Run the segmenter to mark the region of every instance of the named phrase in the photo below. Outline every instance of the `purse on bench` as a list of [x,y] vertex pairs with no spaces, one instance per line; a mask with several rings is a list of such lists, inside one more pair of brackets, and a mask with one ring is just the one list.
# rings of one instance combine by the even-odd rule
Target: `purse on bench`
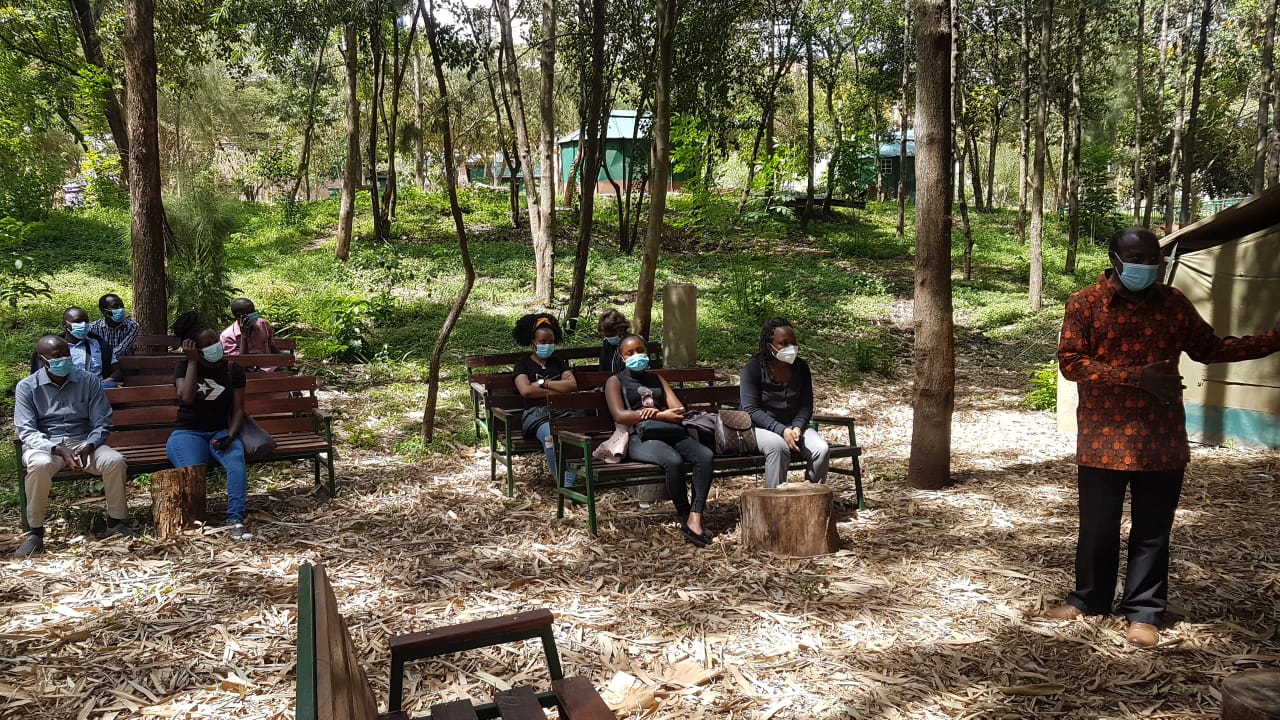
[[742,410],[720,409],[717,414],[716,419],[715,442],[717,455],[748,455],[759,453],[751,418],[748,412]]
[[245,413],[240,429],[239,438],[243,445],[245,459],[250,461],[266,459],[277,449],[277,443],[251,416]]

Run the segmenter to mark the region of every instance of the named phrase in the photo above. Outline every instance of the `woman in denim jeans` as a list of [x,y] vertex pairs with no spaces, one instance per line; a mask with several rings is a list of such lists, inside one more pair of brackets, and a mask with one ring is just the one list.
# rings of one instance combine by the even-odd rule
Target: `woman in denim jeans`
[[183,359],[175,369],[175,382],[179,399],[176,427],[166,443],[166,456],[175,467],[188,467],[216,462],[226,470],[228,495],[226,521],[232,539],[249,540],[251,535],[244,523],[247,485],[246,467],[242,442],[238,437],[244,416],[244,392],[246,377],[244,369],[225,360],[217,332],[203,325],[195,313],[185,313],[175,320],[172,332],[182,340]]

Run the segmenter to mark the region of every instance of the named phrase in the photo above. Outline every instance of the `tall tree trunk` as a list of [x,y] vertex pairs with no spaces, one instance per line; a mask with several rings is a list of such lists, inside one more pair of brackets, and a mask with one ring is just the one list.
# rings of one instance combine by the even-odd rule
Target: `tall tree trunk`
[[158,134],[157,71],[154,24],[155,0],[126,0],[124,6],[124,26],[123,41],[126,73],[129,163],[129,185],[131,228],[131,259],[134,317],[147,333],[165,334],[168,311],[165,266],[165,219],[161,193],[160,157]]
[[516,132],[517,151],[524,178],[524,184],[531,236],[535,259],[535,278],[534,300],[536,304],[550,295],[545,286],[551,279],[551,270],[545,266],[550,254],[540,246],[545,237],[542,233],[543,220],[538,190],[533,181],[533,160],[522,89],[514,48],[509,0],[496,0],[502,41],[505,84],[511,97],[511,109]]
[[1194,14],[1193,8],[1188,8],[1184,27],[1177,40],[1177,55],[1180,60],[1180,83],[1178,104],[1174,123],[1169,160],[1170,166],[1165,207],[1165,233],[1173,232],[1175,219],[1176,195],[1180,172],[1180,162],[1184,156],[1182,150],[1183,136],[1185,124],[1188,77],[1190,56],[1187,47],[1190,41]]
[[[426,164],[423,117],[424,113],[424,101],[422,89],[421,56],[419,48],[415,45],[413,53],[414,91],[414,120],[415,140],[414,144],[415,156],[415,176],[417,187],[420,191],[426,191]],[[490,79],[489,84],[492,90],[492,83]]]
[[825,104],[833,125],[834,137],[834,150],[827,166],[826,190],[823,209],[824,217],[829,217],[832,212],[832,203],[835,180],[836,159],[844,141],[844,130],[843,123],[835,110],[833,97],[835,92],[834,83],[824,83]]
[[1145,17],[1145,0],[1138,0],[1137,12],[1136,75],[1134,130],[1133,202],[1134,225],[1140,224],[1142,208],[1142,189],[1143,185],[1142,170],[1142,123],[1143,117],[1145,61],[1144,56],[1146,42]]
[[[89,63],[105,74],[109,74],[102,51],[98,27],[98,15],[90,4],[90,0],[70,0],[77,33],[85,59]],[[120,99],[114,89],[105,89],[102,94],[103,112],[110,132],[120,157],[122,174],[126,181],[130,177],[129,168],[130,149],[129,140],[129,133]]]
[[985,208],[989,211],[994,209],[993,197],[994,191],[995,167],[1004,107],[1001,101],[996,101],[993,111],[992,124],[989,137],[986,183],[986,195]]
[[905,238],[905,212],[906,198],[905,177],[907,170],[907,119],[908,113],[907,96],[910,60],[909,60],[911,0],[904,0],[902,63],[902,74],[900,90],[900,113],[899,144],[900,148],[897,193],[897,214],[895,232],[897,239]]
[[1055,212],[1060,213],[1066,208],[1068,200],[1068,189],[1070,177],[1070,139],[1071,135],[1070,98],[1066,97],[1062,100],[1059,111],[1062,122],[1062,135],[1059,156],[1059,175],[1055,190]]
[[[973,279],[973,254],[974,242],[970,220],[966,195],[965,183],[962,181],[956,184],[959,192],[957,203],[960,212],[963,243],[963,274],[964,280],[969,281]],[[966,145],[961,139],[959,132],[957,131],[953,151],[956,155],[956,171],[959,177],[963,178],[963,168],[965,163]]]
[[1257,141],[1255,149],[1255,159],[1253,183],[1253,194],[1257,195],[1262,193],[1266,186],[1268,153],[1270,142],[1269,135],[1275,135],[1277,128],[1268,128],[1270,120],[1269,104],[1276,101],[1273,69],[1274,59],[1274,45],[1277,16],[1277,10],[1280,0],[1273,0],[1269,10],[1265,10],[1264,27],[1265,27],[1261,63],[1257,120]]
[[540,90],[539,99],[541,149],[540,212],[541,216],[540,237],[534,243],[537,271],[535,293],[538,303],[548,309],[554,305],[555,218],[555,200],[557,179],[556,164],[557,149],[555,130],[554,84],[557,22],[556,0],[541,0],[542,39],[540,50]]
[[1020,130],[1018,192],[1019,199],[1017,229],[1018,244],[1022,246],[1026,243],[1027,229],[1027,208],[1029,181],[1029,159],[1031,152],[1031,117],[1030,104],[1031,100],[1030,67],[1030,21],[1028,0],[1022,0],[1022,18],[1020,40],[1020,65],[1021,69],[1020,98]]
[[967,75],[965,60],[965,22],[958,6],[952,10],[953,25],[952,42],[952,74],[953,78],[951,90],[953,97],[952,138],[952,151],[955,161],[953,172],[958,181],[954,184],[958,190],[958,206],[960,211],[962,235],[964,243],[963,260],[964,280],[972,280],[974,241],[970,222],[964,177],[966,154],[970,146],[977,153],[977,143],[968,130],[962,127],[961,118],[967,118],[967,87],[964,79]]
[[1070,159],[1070,187],[1069,191],[1070,225],[1067,251],[1064,269],[1065,274],[1075,274],[1080,230],[1082,115],[1082,93],[1083,49],[1086,42],[1087,16],[1087,3],[1080,3],[1077,12],[1071,82],[1071,123],[1072,129]]
[[1196,152],[1202,80],[1204,69],[1209,25],[1212,20],[1212,0],[1204,0],[1201,12],[1198,39],[1195,53],[1194,70],[1192,77],[1192,91],[1187,128],[1184,142],[1181,207],[1180,212],[1180,221],[1183,226],[1191,221],[1193,188],[1192,188],[1196,159]]
[[374,0],[369,31],[369,43],[372,66],[372,76],[370,100],[367,156],[371,204],[376,238],[381,241],[388,240],[389,233],[384,220],[386,216],[383,207],[378,179],[378,141],[380,125],[379,109],[384,105],[382,99],[385,88],[385,66],[386,56],[382,43],[383,23],[382,0]]
[[1038,311],[1043,305],[1043,245],[1045,166],[1047,151],[1046,127],[1047,123],[1047,95],[1049,90],[1048,65],[1052,42],[1053,16],[1053,0],[1045,0],[1041,22],[1039,68],[1035,130],[1035,153],[1031,183],[1032,198],[1031,213],[1029,291],[1030,307]]
[[562,205],[571,208],[578,202],[578,176],[580,175],[583,158],[582,144],[585,138],[585,123],[578,129],[579,147],[575,150],[574,157],[566,174],[565,172],[562,200]]
[[973,189],[975,210],[983,211],[983,191],[981,175],[980,156],[978,152],[977,139],[974,132],[967,128],[964,134],[970,148],[968,154],[971,179]]
[[801,218],[801,232],[807,231],[809,221],[813,211],[815,191],[815,157],[816,153],[815,132],[815,103],[814,80],[813,45],[812,32],[807,30],[806,45],[806,75],[807,97],[807,133],[806,156],[807,176],[806,196]]
[[352,21],[344,27],[343,48],[346,82],[346,153],[341,195],[335,254],[336,259],[344,262],[349,259],[352,237],[356,198],[360,186],[361,162],[359,80],[358,53],[358,28]]
[[591,0],[591,64],[587,102],[585,131],[580,137],[580,154],[583,158],[580,188],[580,214],[571,288],[566,317],[575,318],[580,315],[584,298],[586,277],[594,219],[594,204],[607,120],[604,116],[604,87],[606,20],[606,0]]
[[[309,173],[312,140],[315,123],[315,108],[319,79],[323,70],[323,61],[327,42],[321,42],[308,95],[306,123],[303,136],[303,144],[300,154],[299,164],[289,196],[290,200],[296,200],[298,192],[303,180]],[[305,200],[311,200],[308,196]]]
[[428,443],[434,438],[435,416],[438,395],[440,368],[443,351],[454,328],[464,308],[475,281],[475,272],[470,253],[464,219],[457,195],[457,178],[453,170],[457,164],[453,144],[450,98],[444,72],[442,54],[439,43],[433,4],[425,12],[425,27],[439,93],[440,117],[443,140],[443,158],[446,186],[464,271],[464,281],[443,323],[433,348],[428,371],[428,396],[423,419],[423,440]]
[[658,21],[657,34],[658,50],[655,78],[652,158],[650,178],[652,185],[647,232],[639,275],[636,304],[633,316],[633,331],[644,337],[650,336],[655,277],[665,219],[667,190],[670,174],[670,133],[671,111],[670,104],[675,32],[677,20],[677,0],[658,0],[656,8]]
[[[498,50],[499,54],[496,73],[490,64],[490,53],[486,51],[480,53],[494,114],[498,140],[503,158],[503,164],[509,174],[509,204],[512,227],[519,228],[521,224],[520,220],[519,185],[516,179],[519,169],[518,156],[514,141],[515,129],[506,90],[503,59],[505,47],[500,41]],[[483,36],[477,28],[476,32],[477,38],[485,38],[484,47],[488,48],[489,28],[487,18]],[[494,82],[495,76],[503,89],[500,94]]]
[[399,20],[392,22],[393,47],[392,52],[393,65],[392,70],[391,106],[390,113],[383,107],[384,133],[387,137],[387,154],[388,176],[386,207],[388,231],[390,227],[390,219],[396,218],[398,202],[398,186],[397,155],[400,100],[409,63],[409,56],[412,51],[418,26],[418,14],[415,8],[410,20],[410,29],[404,44],[404,54],[401,54]]
[[[1154,116],[1162,123],[1165,116],[1166,103],[1169,47],[1168,26],[1171,0],[1163,0],[1162,5],[1160,30],[1158,35],[1159,43],[1158,51],[1156,105]],[[1143,227],[1149,228],[1159,194],[1157,189],[1166,187],[1162,177],[1158,187],[1153,161],[1144,165],[1147,170],[1148,182],[1147,207],[1144,213]],[[1166,233],[1171,231],[1167,223],[1164,228]]]
[[951,22],[948,0],[918,0],[916,4],[917,76],[917,186],[915,295],[913,319],[915,368],[912,439],[907,481],[916,488],[939,488],[950,484],[950,452],[955,380],[951,276],[951,206],[954,185],[952,155],[952,86],[953,80]]

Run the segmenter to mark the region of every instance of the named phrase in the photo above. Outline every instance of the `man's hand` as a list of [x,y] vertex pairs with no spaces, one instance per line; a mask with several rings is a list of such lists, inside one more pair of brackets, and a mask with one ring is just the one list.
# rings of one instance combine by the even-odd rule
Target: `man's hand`
[[789,426],[783,430],[782,436],[790,450],[798,452],[800,449],[798,444],[803,432],[798,428]]
[[194,341],[189,339],[183,341],[181,345],[181,349],[184,356],[191,361],[196,361],[200,359],[201,353]]
[[84,466],[81,456],[72,449],[64,445],[58,445],[53,448],[52,455],[63,458],[68,467],[74,470],[81,470]]
[[1160,361],[1143,366],[1139,381],[1139,387],[1163,402],[1167,403],[1175,401],[1181,396],[1182,385],[1176,362],[1172,361]]

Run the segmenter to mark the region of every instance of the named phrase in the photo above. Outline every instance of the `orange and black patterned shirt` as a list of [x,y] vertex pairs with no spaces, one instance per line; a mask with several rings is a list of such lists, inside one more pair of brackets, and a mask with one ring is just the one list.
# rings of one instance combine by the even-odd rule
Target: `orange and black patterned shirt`
[[1194,360],[1205,364],[1258,358],[1280,350],[1280,335],[1274,330],[1259,336],[1219,338],[1180,291],[1158,283],[1137,297],[1122,296],[1111,283],[1112,269],[1103,272],[1097,283],[1075,293],[1068,299],[1057,357],[1063,376],[1078,383],[1079,401],[1077,416],[1077,465],[1107,469],[1145,471],[1184,469],[1190,458],[1182,401],[1164,403],[1138,387],[1143,366],[1160,361],[1178,361],[1184,351]]

